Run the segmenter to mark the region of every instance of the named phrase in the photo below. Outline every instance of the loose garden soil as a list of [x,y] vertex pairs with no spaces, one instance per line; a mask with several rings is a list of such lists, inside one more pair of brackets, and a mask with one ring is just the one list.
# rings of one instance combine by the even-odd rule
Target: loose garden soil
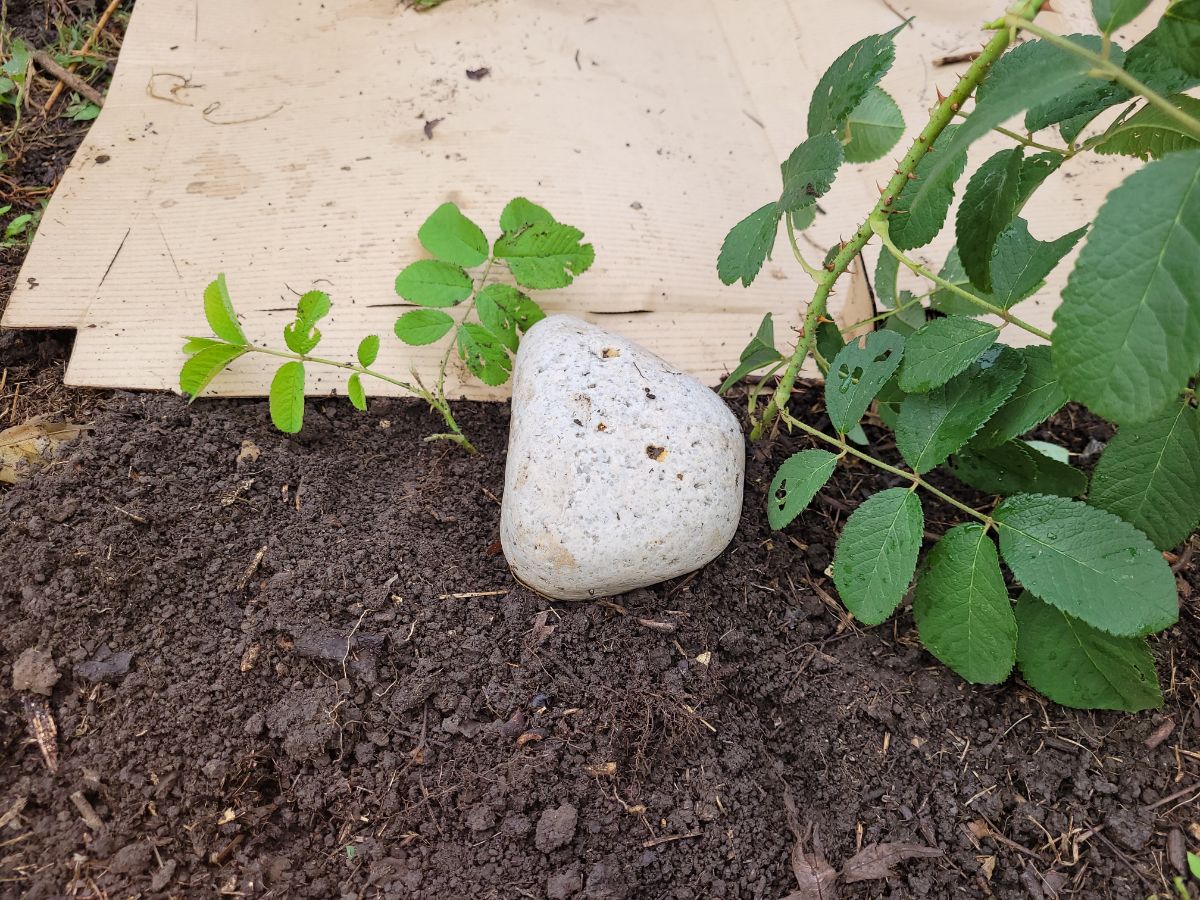
[[[12,897],[171,895],[474,897],[780,897],[794,889],[787,802],[810,857],[814,837],[834,867],[879,842],[939,847],[945,855],[900,862],[893,877],[849,884],[842,896],[1144,897],[1163,886],[1168,831],[1193,827],[1197,770],[1195,569],[1182,570],[1183,620],[1155,645],[1168,700],[1162,715],[1081,714],[1054,707],[1020,684],[972,689],[918,647],[910,614],[863,632],[842,613],[825,572],[843,513],[889,481],[854,465],[842,469],[814,507],[780,535],[768,530],[761,501],[774,466],[804,443],[785,436],[751,454],[744,519],[730,549],[696,575],[604,602],[552,603],[513,583],[496,540],[508,410],[503,404],[458,405],[481,456],[419,441],[434,422],[418,403],[378,401],[363,415],[341,400],[311,401],[304,433],[294,439],[272,431],[265,402],[184,402],[171,396],[116,395],[102,404],[93,431],[56,464],[0,496],[0,610],[5,678],[0,690],[0,811],[21,808],[0,834],[0,886]],[[50,650],[59,679],[43,705],[57,726],[57,772],[28,737],[39,695],[14,690],[6,673],[28,649]],[[1048,428],[1081,452],[1101,432],[1066,415]],[[938,535],[954,521],[947,510],[927,503],[927,529]],[[818,392],[806,386],[796,409],[819,421]],[[1144,743],[1169,715],[1176,728],[1154,749]]]

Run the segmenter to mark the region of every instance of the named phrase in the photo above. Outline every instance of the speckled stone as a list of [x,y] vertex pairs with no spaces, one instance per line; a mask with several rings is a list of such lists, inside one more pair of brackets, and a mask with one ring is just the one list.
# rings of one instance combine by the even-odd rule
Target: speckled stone
[[527,586],[555,599],[580,599],[613,595],[683,575],[708,563],[728,545],[739,522],[743,494],[745,445],[737,419],[714,392],[637,344],[570,316],[552,316],[532,327],[522,340],[514,368],[512,411],[501,520],[501,544],[514,575]]

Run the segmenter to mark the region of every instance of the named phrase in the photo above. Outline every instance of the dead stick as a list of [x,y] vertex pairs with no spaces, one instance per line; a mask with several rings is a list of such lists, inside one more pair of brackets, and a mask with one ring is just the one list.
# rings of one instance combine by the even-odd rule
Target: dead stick
[[45,52],[41,50],[35,50],[32,54],[33,58],[40,68],[57,79],[61,83],[55,87],[58,88],[63,84],[98,106],[103,106],[103,97],[96,89],[71,72],[64,68]]
[[643,841],[643,848],[648,849],[660,845],[672,842],[698,837],[702,835],[702,831],[698,830],[683,834],[664,836]]
[[932,65],[939,67],[973,61],[980,56],[981,51],[977,50],[961,53],[953,54],[934,59]]
[[[79,55],[84,55],[91,49],[99,35],[120,5],[121,0],[111,0],[111,1],[98,20],[93,30],[79,51]],[[50,96],[43,106],[43,112],[48,113],[61,93],[65,82],[61,79],[55,86]],[[77,61],[69,66],[69,71],[74,71],[78,64]]]

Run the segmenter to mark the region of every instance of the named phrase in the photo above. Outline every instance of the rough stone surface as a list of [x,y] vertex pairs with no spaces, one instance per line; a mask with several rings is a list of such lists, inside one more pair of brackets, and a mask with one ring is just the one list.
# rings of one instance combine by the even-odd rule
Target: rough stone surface
[[24,650],[13,664],[12,671],[12,684],[14,690],[26,690],[49,696],[54,686],[60,678],[60,674],[54,664],[51,653],[47,650],[40,650],[35,647]]
[[688,573],[706,564],[723,550],[735,533],[741,510],[745,460],[744,439],[735,417],[713,391],[634,343],[570,316],[552,316],[535,325],[522,341],[514,369],[512,411],[501,524],[501,543],[514,575],[529,587],[556,599],[580,599],[617,594]]

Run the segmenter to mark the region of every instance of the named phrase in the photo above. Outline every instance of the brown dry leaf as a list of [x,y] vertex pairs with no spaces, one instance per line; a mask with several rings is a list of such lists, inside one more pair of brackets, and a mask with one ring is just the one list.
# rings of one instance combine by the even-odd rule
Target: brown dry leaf
[[1167,859],[1180,875],[1187,875],[1187,855],[1185,841],[1183,834],[1179,829],[1175,828],[1168,833],[1167,846]]
[[6,812],[0,815],[0,831],[16,818],[23,810],[28,800],[28,796],[21,796],[16,799]]
[[0,483],[14,484],[32,468],[47,462],[59,446],[74,440],[89,427],[65,423],[44,422],[43,417],[34,417],[25,423],[0,431]]
[[252,644],[247,647],[242,656],[239,667],[242,673],[246,673],[252,670],[255,666],[261,653],[261,647],[257,644]]
[[981,872],[988,881],[992,880],[997,861],[996,856],[977,856],[976,859],[980,866]]
[[532,637],[535,645],[539,645],[554,632],[556,626],[547,624],[549,614],[549,610],[543,610],[537,614],[533,621]]
[[939,849],[913,844],[897,842],[868,845],[844,864],[842,874],[846,883],[887,878],[894,875],[893,866],[905,860],[913,858],[934,858],[943,856],[943,852]]
[[595,765],[588,765],[584,766],[584,770],[587,774],[598,777],[614,777],[617,771],[617,766],[615,762],[610,761]]
[[243,465],[256,463],[261,453],[260,449],[251,439],[245,439],[241,442],[241,446],[236,458],[236,466],[240,469]]
[[22,699],[29,721],[29,728],[41,751],[47,767],[51,773],[56,773],[58,766],[57,737],[57,728],[46,701],[23,695]]
[[805,851],[807,836],[801,828],[794,800],[789,789],[785,786],[783,796],[786,821],[795,839],[790,855],[790,862],[798,888],[783,900],[836,900],[838,895],[837,884],[838,874],[824,857],[818,829],[814,826],[810,829],[813,849],[811,854]]

